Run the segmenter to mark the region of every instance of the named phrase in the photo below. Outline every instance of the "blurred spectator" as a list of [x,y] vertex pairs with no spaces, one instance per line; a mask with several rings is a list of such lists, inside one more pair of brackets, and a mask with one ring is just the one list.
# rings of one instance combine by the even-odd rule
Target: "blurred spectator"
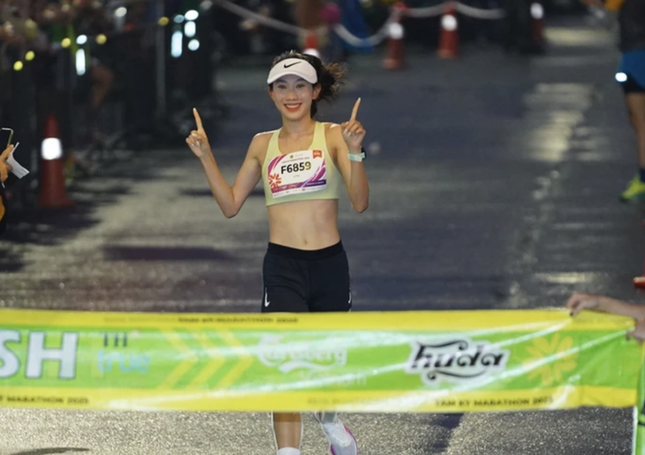
[[[33,168],[32,156],[31,152],[35,144],[33,131],[35,96],[32,67],[23,63],[27,50],[37,50],[42,49],[46,42],[42,33],[33,17],[33,2],[20,0],[2,0],[0,4],[0,115],[3,126],[10,126],[15,130],[15,134],[22,144],[21,148],[18,152],[22,164],[29,168]],[[10,198],[13,204],[23,202],[24,187],[30,183],[31,178],[23,179],[20,184],[13,187],[11,197],[5,193],[4,204],[5,208]]]
[[[169,128],[163,126],[163,122],[172,121],[183,106],[172,106],[161,96],[179,92],[178,98],[193,103],[197,100],[207,104],[213,100],[213,63],[215,35],[212,27],[214,12],[201,11],[197,29],[198,49],[185,50],[181,60],[170,57],[170,37],[173,27],[158,29],[158,19],[163,15],[183,14],[189,3],[196,8],[199,3],[182,0],[16,0],[0,0],[0,118],[3,124],[12,127],[21,141],[20,160],[27,168],[38,169],[31,159],[39,159],[38,146],[42,141],[47,119],[56,117],[70,178],[74,168],[88,171],[100,169],[104,160],[123,155],[123,147],[129,151],[148,143]],[[284,0],[259,0],[269,14],[291,21],[291,6]],[[273,39],[265,41],[279,47],[285,43],[285,34],[265,28]],[[163,109],[154,116],[157,106],[175,108],[174,112]],[[165,32],[167,40],[161,50],[157,46]],[[158,61],[159,51],[163,52],[164,60]],[[106,41],[95,39],[104,33]],[[164,87],[157,87],[159,82],[166,83]]]
[[501,5],[504,10],[506,15],[503,20],[502,33],[502,39],[504,48],[507,52],[516,51],[522,54],[535,54],[544,52],[543,43],[537,42],[533,30],[533,20],[531,10],[532,4],[532,0],[501,0]]
[[48,115],[53,114],[59,121],[61,137],[65,151],[73,145],[72,136],[72,122],[71,109],[65,101],[65,95],[70,96],[71,88],[71,57],[69,52],[60,52],[63,40],[67,38],[72,39],[71,33],[75,15],[74,8],[67,2],[52,0],[32,0],[33,7],[32,12],[34,19],[43,32],[45,44],[35,61],[34,81],[36,88],[37,118],[37,136],[41,139],[45,127],[44,122]]
[[[267,45],[266,52],[271,55],[278,55],[281,53],[294,48],[296,44],[294,36],[269,27],[265,27],[264,33]],[[293,2],[286,0],[262,0],[261,4],[267,16],[285,23],[294,24],[293,7]]]
[[321,54],[322,54],[323,60],[327,61],[340,62],[345,60],[346,56],[344,44],[343,40],[335,33],[334,28],[337,25],[341,23],[342,17],[341,7],[333,0],[327,0],[324,5],[321,11],[321,16],[323,21],[327,28],[327,45],[323,47]]
[[[308,32],[316,37],[318,50],[326,47],[328,42],[328,32],[327,25],[324,20],[325,0],[296,0],[295,5],[295,18],[297,26],[308,31]],[[301,37],[301,41],[298,46],[302,49],[306,49],[306,37]]]
[[619,48],[621,52],[621,61],[615,78],[621,85],[623,90],[631,124],[636,135],[639,171],[629,183],[627,187],[620,196],[620,200],[624,202],[645,200],[645,0],[607,0],[606,5],[600,0],[583,0],[588,5],[600,8],[606,6],[610,12],[617,13],[620,30]]
[[[111,67],[110,51],[104,46],[98,45],[94,39],[89,39],[89,73],[91,86],[87,106],[87,134],[89,142],[95,145],[103,142],[98,123],[99,111],[105,99],[108,95],[113,85],[114,73]],[[112,31],[113,25],[109,22],[103,2],[95,0],[78,1],[75,17],[75,26],[76,34],[93,37]]]
[[[474,18],[470,18],[471,20],[470,29],[471,27],[474,40],[487,43],[495,42],[498,43],[500,38],[500,26],[503,21],[497,20],[491,20]],[[472,7],[488,11],[500,9],[500,0],[470,0],[465,2],[467,4]]]

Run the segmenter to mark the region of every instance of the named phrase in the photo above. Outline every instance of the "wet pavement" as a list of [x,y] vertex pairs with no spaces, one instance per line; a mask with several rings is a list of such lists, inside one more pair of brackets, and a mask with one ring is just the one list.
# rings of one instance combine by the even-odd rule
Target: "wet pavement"
[[[340,122],[348,118],[356,97],[363,97],[359,117],[368,131],[371,208],[360,216],[351,211],[346,196],[341,203],[340,226],[351,267],[355,310],[468,309],[561,307],[573,289],[644,301],[630,283],[643,269],[642,207],[618,203],[618,194],[635,172],[634,140],[613,74],[618,56],[611,36],[571,21],[552,24],[548,32],[549,54],[531,59],[505,55],[495,47],[468,46],[460,60],[443,62],[427,51],[410,49],[408,70],[397,72],[382,71],[379,55],[353,57],[349,65],[350,80],[339,102],[323,110],[321,120]],[[95,178],[79,182],[72,195],[79,205],[72,211],[27,213],[0,242],[0,307],[126,311],[258,312],[261,295],[261,263],[267,240],[266,214],[261,189],[251,196],[236,219],[225,220],[211,196],[200,165],[187,148],[141,152],[129,162],[115,163]],[[458,415],[345,415],[344,420],[355,430],[363,455],[448,455],[629,454],[631,449],[631,410],[586,409],[573,411]],[[27,455],[63,453],[124,454],[274,454],[267,414],[62,412],[1,409],[0,416],[0,455]],[[270,100],[263,89],[266,69],[240,67],[223,70],[219,82],[232,111],[212,140],[217,158],[231,183],[253,134],[279,126]],[[303,454],[326,454],[326,444],[308,415]]]

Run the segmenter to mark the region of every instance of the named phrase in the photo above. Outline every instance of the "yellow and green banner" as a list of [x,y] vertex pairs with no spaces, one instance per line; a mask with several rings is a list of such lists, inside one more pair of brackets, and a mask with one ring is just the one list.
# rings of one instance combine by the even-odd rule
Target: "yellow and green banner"
[[575,408],[583,406],[636,407],[642,354],[639,344],[625,339],[625,333],[634,326],[631,319],[586,311],[572,319],[564,309],[526,311],[454,311],[327,314],[189,314],[99,313],[13,310],[0,310],[0,406],[93,409],[217,411],[296,411],[333,410],[359,412],[473,412]]

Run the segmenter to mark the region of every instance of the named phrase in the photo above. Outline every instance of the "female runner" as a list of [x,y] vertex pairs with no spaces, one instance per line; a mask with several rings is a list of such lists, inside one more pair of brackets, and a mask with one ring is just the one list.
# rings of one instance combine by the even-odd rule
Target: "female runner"
[[[292,51],[275,58],[267,80],[268,92],[282,118],[282,127],[274,131],[259,133],[252,140],[243,163],[232,186],[224,178],[213,155],[198,112],[194,111],[197,128],[185,139],[191,150],[201,161],[214,197],[226,218],[234,217],[258,182],[263,180],[269,225],[269,242],[263,265],[263,294],[261,312],[348,312],[352,306],[348,260],[341,241],[337,223],[341,178],[347,190],[353,209],[361,214],[368,208],[369,186],[363,162],[365,155],[362,144],[366,131],[356,118],[361,99],[355,103],[350,120],[339,125],[315,121],[319,101],[336,99],[343,73],[337,64],[324,65],[317,57]],[[293,413],[274,413],[272,417],[278,455],[300,455],[302,432],[301,414]],[[357,455],[357,445],[352,433],[339,421],[336,413],[323,413],[315,415],[330,443],[330,449],[333,455]]]

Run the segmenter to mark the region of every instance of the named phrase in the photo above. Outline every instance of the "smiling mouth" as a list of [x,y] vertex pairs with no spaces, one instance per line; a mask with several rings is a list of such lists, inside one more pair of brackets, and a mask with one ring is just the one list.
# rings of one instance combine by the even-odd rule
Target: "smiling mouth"
[[292,104],[286,104],[284,105],[287,110],[290,111],[296,111],[300,108],[301,104],[302,103],[294,103]]

